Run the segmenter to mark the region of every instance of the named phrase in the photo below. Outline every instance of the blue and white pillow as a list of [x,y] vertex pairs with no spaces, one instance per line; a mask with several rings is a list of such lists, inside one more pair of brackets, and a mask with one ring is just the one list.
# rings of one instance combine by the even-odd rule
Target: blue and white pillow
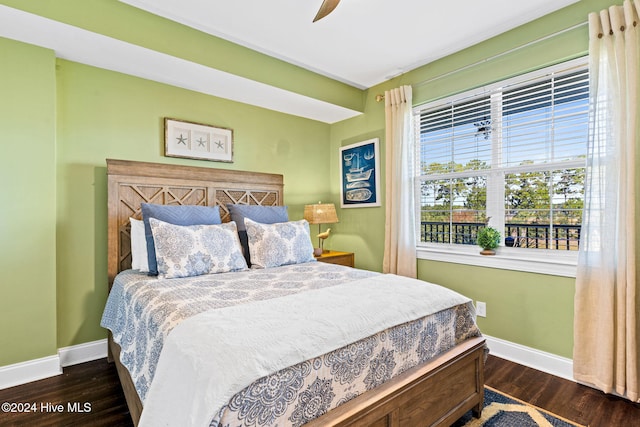
[[237,233],[236,223],[232,222],[214,225],[201,225],[181,226],[150,218],[149,222],[152,230],[155,247],[159,278],[174,278],[195,276],[207,274],[246,270],[247,265],[241,249]]
[[309,223],[305,220],[268,224],[261,224],[245,217],[245,223],[251,257],[252,267],[259,268],[265,268],[315,261],[313,254],[313,248],[310,238]]
[[155,244],[149,221],[151,217],[168,223],[182,226],[219,224],[222,223],[219,212],[219,206],[179,205],[162,205],[158,204],[142,203],[141,206],[142,215],[145,227],[145,234],[147,246],[148,264],[149,275],[158,275]]
[[237,222],[238,233],[245,258],[249,267],[252,265],[250,254],[246,229],[245,224],[245,218],[264,224],[269,224],[285,222],[289,221],[288,214],[288,206],[269,206],[255,205],[233,204],[226,204],[231,217],[231,221]]

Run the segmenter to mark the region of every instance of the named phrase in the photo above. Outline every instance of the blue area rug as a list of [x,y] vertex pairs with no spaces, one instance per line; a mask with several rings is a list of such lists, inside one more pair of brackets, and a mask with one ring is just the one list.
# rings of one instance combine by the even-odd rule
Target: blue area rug
[[535,407],[509,396],[489,387],[485,386],[485,398],[483,411],[480,419],[474,418],[470,412],[455,423],[452,427],[585,427],[581,425],[562,418],[544,410]]

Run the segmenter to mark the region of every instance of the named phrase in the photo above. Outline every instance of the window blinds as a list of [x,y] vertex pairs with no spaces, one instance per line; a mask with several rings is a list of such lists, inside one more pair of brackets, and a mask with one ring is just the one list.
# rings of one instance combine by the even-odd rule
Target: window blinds
[[[582,70],[542,77],[536,81],[495,88],[490,94],[477,96],[470,99],[460,98],[451,100],[445,104],[418,113],[422,173],[426,175],[488,168],[492,166],[502,168],[541,163],[558,162],[581,159],[585,155],[587,128],[585,119],[588,113],[588,70]],[[492,154],[496,148],[500,151],[497,156]]]
[[[488,217],[493,217],[492,224],[505,232],[505,223],[548,225],[551,234],[554,224],[576,224],[581,216],[585,158],[588,127],[588,108],[589,75],[585,64],[560,67],[519,77],[487,87],[480,93],[467,93],[415,109],[419,146],[421,221],[450,223],[449,230],[454,230],[455,223],[484,223]],[[451,231],[450,236],[438,236],[440,243],[461,241]]]

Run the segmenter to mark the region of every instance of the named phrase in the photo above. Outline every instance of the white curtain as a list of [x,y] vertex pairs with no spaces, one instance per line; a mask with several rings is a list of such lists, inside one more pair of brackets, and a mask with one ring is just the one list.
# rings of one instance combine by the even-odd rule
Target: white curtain
[[591,83],[590,130],[585,188],[585,206],[576,283],[573,362],[575,379],[592,385],[608,393],[614,392],[634,401],[639,401],[639,298],[636,267],[637,221],[635,215],[637,204],[635,192],[638,136],[638,90],[639,48],[638,15],[640,0],[626,0],[622,6],[614,6],[589,16],[590,42],[589,46]]
[[403,86],[398,88],[385,92],[386,142],[386,201],[385,244],[383,264],[383,272],[396,274],[415,278],[417,274],[416,255],[414,185],[414,170],[415,154],[414,131],[412,123],[412,86]]

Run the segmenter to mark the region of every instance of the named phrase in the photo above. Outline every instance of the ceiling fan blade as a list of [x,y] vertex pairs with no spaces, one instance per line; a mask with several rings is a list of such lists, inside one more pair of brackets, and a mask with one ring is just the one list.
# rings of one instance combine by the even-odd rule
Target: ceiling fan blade
[[340,1],[341,0],[323,0],[323,2],[318,12],[313,20],[313,22],[315,22],[321,19],[326,16],[330,13],[336,8]]

